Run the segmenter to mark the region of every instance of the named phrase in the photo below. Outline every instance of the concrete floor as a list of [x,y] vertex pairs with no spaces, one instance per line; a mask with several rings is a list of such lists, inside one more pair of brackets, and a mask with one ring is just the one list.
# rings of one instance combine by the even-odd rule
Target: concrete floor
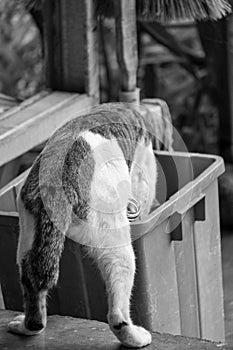
[[225,319],[225,324],[226,342],[231,345],[233,345],[233,230],[227,230],[223,229],[222,232],[222,251],[223,271],[223,275],[224,297]]
[[[11,350],[27,350],[25,349],[43,350],[47,349],[52,350],[122,350],[127,348],[121,346],[119,342],[110,331],[109,327],[104,323],[82,319],[54,315],[48,317],[48,326],[44,332],[34,337],[22,337],[6,332],[6,326],[11,319],[15,316],[16,312],[0,310],[0,349]],[[214,343],[197,339],[158,333],[152,331],[152,343],[144,350],[219,350],[233,350],[233,347],[225,344],[218,343]]]

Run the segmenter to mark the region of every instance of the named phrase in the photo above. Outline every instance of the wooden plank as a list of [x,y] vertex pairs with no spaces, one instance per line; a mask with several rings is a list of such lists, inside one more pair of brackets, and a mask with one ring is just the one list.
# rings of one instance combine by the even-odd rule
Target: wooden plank
[[[94,99],[86,95],[72,94],[59,92],[55,92],[50,95],[30,106],[22,112],[19,112],[19,119],[15,113],[6,120],[0,121],[0,123],[11,125],[10,129],[0,135],[0,166],[8,162],[48,139],[54,131],[57,128],[62,124],[85,112],[91,106],[95,103]],[[21,122],[20,124],[18,118]]]
[[53,110],[58,109],[65,104],[70,102],[77,97],[77,95],[64,92],[51,92],[49,95],[32,104],[28,105],[28,107],[18,111],[10,116],[0,121],[0,125],[10,128],[20,125],[28,120],[32,119],[35,115],[39,116],[40,115],[47,114],[53,112]]
[[5,127],[4,125],[0,125],[0,135],[8,131],[9,129],[10,131],[10,127]]
[[197,221],[194,225],[194,237],[196,257],[197,278],[199,305],[199,309],[201,329],[201,338],[208,339],[219,341],[224,341],[225,336],[224,331],[223,291],[222,282],[222,278],[220,236],[218,197],[218,185],[216,179],[206,190],[206,221]]
[[27,99],[20,103],[16,106],[11,108],[5,112],[0,114],[0,120],[8,118],[11,115],[17,112],[21,111],[25,108],[31,104],[36,102],[37,101],[41,99],[50,93],[49,90],[44,90]]
[[[41,334],[34,337],[22,337],[6,332],[6,326],[18,313],[7,310],[0,310],[0,345],[1,349],[20,350],[30,349],[42,350],[46,349],[53,350],[63,350],[67,349],[86,350],[119,350],[123,348],[110,330],[106,323],[69,317],[64,317],[55,315],[48,318],[48,322],[46,330]],[[157,349],[162,350],[182,350],[186,349],[193,350],[229,350],[233,347],[225,344],[214,343],[193,338],[189,338],[178,336],[174,336],[167,334],[161,334],[154,332],[152,335],[152,343],[144,349],[153,350]]]
[[95,14],[93,0],[58,0],[52,0],[44,3],[44,30],[47,83],[50,88],[82,93],[86,92],[90,96],[95,97],[97,103],[99,98],[99,82],[98,53],[98,44],[97,21]]
[[0,114],[17,105],[20,102],[17,99],[7,95],[0,93]]

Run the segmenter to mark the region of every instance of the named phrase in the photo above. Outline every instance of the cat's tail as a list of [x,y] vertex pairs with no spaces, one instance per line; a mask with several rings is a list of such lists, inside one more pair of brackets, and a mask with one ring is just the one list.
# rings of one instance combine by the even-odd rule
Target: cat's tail
[[[20,319],[14,320],[9,324],[9,330],[16,333],[31,335],[39,333],[45,328],[47,319],[46,310],[46,297],[47,293],[57,282],[59,274],[59,264],[64,245],[65,237],[65,233],[58,228],[50,218],[44,207],[40,210],[40,215],[36,217],[25,209],[21,201],[20,229],[20,233],[18,253],[18,261],[20,268],[20,273],[24,302],[24,306],[25,314]],[[25,251],[25,243],[28,238],[32,240],[31,244]]]
[[21,271],[22,275],[25,274],[29,277],[32,284],[35,290],[49,290],[57,283],[59,272],[59,264],[61,255],[64,247],[65,233],[60,230],[52,221],[44,208],[40,211],[40,215],[35,224],[34,240],[31,249],[24,256],[21,263]]

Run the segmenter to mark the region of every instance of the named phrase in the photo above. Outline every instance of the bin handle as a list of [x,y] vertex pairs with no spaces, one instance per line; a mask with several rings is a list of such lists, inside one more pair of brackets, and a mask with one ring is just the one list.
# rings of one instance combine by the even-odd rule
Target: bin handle
[[206,195],[202,193],[201,194],[193,199],[194,200],[189,201],[187,205],[181,209],[178,209],[177,212],[182,215],[186,213],[187,211],[193,207],[203,199],[204,199]]
[[197,221],[205,221],[205,194],[200,193],[200,195],[196,197],[191,201],[184,207],[182,209],[176,210],[176,212],[171,216],[172,224],[174,227],[171,232],[171,240],[174,241],[182,241],[183,237],[182,219],[185,214],[189,209],[194,208],[194,220]]

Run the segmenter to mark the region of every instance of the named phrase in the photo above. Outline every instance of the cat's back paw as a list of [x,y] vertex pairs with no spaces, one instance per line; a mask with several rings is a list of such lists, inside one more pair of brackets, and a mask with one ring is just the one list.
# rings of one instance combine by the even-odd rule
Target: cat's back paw
[[44,326],[38,327],[40,329],[32,330],[31,330],[25,327],[25,315],[22,314],[14,318],[8,325],[8,332],[24,335],[30,336],[32,335],[36,335],[40,333],[44,330]]
[[152,340],[151,334],[145,329],[142,327],[137,326],[130,324],[132,325],[123,325],[117,334],[114,332],[117,337],[125,347],[134,348],[140,348],[146,346],[150,344]]

